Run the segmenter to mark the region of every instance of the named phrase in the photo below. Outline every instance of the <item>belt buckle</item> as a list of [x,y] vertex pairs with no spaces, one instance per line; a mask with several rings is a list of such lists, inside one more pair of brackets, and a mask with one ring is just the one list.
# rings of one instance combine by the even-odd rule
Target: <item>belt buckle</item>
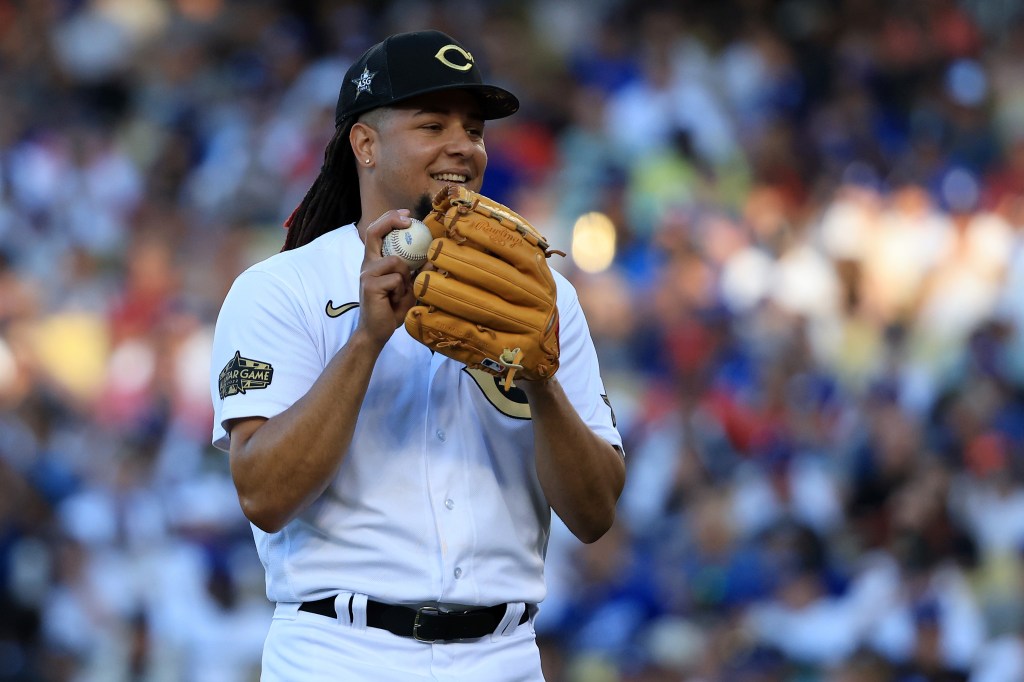
[[439,608],[432,606],[424,606],[417,609],[414,619],[412,633],[413,638],[417,641],[428,643],[434,643],[436,639],[422,637],[419,633],[419,629],[421,625],[421,615],[424,613],[435,615],[442,613]]

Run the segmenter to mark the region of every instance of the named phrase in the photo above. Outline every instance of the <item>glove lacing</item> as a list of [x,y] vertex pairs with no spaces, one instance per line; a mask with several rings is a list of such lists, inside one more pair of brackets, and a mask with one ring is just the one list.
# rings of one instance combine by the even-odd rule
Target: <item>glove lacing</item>
[[513,380],[515,373],[524,368],[519,362],[523,356],[522,350],[518,347],[514,349],[504,349],[498,359],[499,364],[506,368],[507,372],[503,384],[504,391],[507,392],[514,386]]

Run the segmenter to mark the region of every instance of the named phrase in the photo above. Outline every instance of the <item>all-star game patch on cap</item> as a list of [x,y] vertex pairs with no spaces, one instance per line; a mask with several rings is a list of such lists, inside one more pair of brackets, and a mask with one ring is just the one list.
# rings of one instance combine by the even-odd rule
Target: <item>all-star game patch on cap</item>
[[472,92],[479,97],[485,119],[503,118],[517,112],[520,103],[513,94],[497,86],[484,84],[478,67],[472,54],[451,37],[439,31],[423,31],[395,34],[370,48],[349,68],[343,81],[336,109],[336,125],[357,114],[427,93],[450,89],[460,89]]

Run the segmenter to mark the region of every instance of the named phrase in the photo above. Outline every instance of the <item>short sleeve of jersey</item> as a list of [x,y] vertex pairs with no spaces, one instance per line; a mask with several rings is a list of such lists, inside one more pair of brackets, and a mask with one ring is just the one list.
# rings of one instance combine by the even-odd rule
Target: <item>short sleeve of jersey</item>
[[323,369],[323,354],[317,346],[308,315],[300,303],[306,299],[275,274],[258,269],[251,269],[238,277],[226,297],[217,320],[213,343],[210,379],[214,413],[213,445],[226,451],[230,443],[224,425],[228,420],[250,417],[274,417],[305,395]]
[[589,331],[589,327],[574,288],[563,277],[555,276],[558,283],[558,303],[560,323],[559,343],[560,347],[560,368],[555,375],[584,422],[600,437],[621,449],[623,440],[616,427],[614,414],[600,374],[598,357]]

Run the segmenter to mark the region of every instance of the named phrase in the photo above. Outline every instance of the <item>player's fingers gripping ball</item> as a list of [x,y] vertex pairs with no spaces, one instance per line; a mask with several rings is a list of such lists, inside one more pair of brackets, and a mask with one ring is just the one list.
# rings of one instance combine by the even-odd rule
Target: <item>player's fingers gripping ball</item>
[[436,269],[419,272],[413,286],[419,304],[408,311],[404,324],[409,334],[435,351],[477,369],[503,377],[505,390],[512,388],[515,375],[528,380],[547,379],[554,375],[559,365],[558,320],[555,282],[546,259],[554,252],[535,228],[508,208],[461,186],[450,186],[434,196],[432,213],[423,220],[434,237],[426,256]]
[[409,227],[390,231],[384,238],[382,249],[382,255],[387,256],[395,255],[400,258],[414,271],[423,266],[427,259],[427,252],[433,237],[429,228],[422,222],[413,218]]

